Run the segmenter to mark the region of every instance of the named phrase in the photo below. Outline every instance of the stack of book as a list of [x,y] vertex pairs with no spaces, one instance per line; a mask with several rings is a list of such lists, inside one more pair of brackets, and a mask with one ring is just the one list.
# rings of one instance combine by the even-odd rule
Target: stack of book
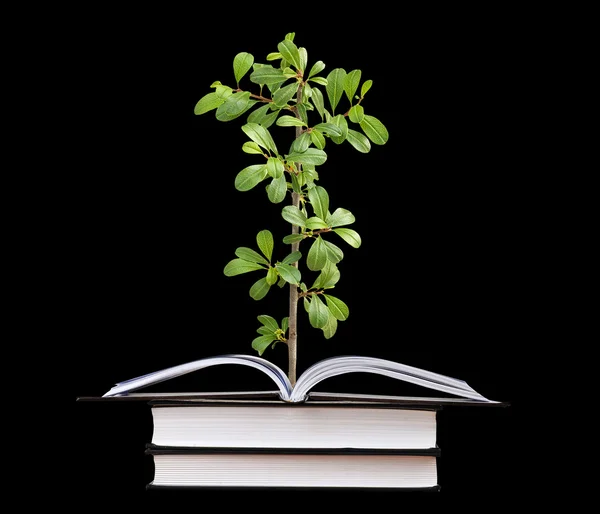
[[246,401],[221,402],[191,401],[186,403],[152,402],[154,430],[152,440],[145,451],[154,458],[155,476],[149,488],[182,486],[301,487],[338,487],[437,488],[436,410],[420,408],[393,408],[386,405],[376,406],[315,402],[309,401],[302,405]]
[[[339,357],[322,361],[305,371],[293,388],[279,367],[259,357],[243,355],[225,355],[192,362],[119,383],[100,398],[79,398],[117,401],[146,400],[151,407],[153,426],[152,439],[146,446],[146,453],[154,459],[154,479],[147,485],[148,489],[211,487],[360,488],[439,490],[438,476],[437,413],[445,405],[487,405],[502,404],[483,397],[461,380],[381,359],[354,357]],[[138,393],[138,389],[192,371],[217,364],[241,364],[255,367],[268,374],[279,388],[275,391],[229,393]],[[313,385],[328,377],[348,372],[366,372],[380,374],[442,391],[458,397],[431,398],[386,396],[312,392]]]

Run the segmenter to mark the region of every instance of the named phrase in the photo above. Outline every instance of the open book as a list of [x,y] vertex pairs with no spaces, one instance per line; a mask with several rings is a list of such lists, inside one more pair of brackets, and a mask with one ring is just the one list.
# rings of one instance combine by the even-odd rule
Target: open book
[[191,372],[211,366],[227,364],[235,364],[253,367],[267,374],[277,386],[280,399],[290,403],[298,403],[306,400],[311,389],[320,382],[330,377],[347,373],[358,372],[372,373],[386,376],[478,402],[487,403],[498,403],[484,397],[462,380],[384,359],[360,356],[342,356],[325,359],[311,366],[302,373],[293,387],[284,371],[276,365],[261,357],[241,354],[227,354],[197,360],[151,373],[115,384],[103,397],[112,397],[127,396],[130,392]]

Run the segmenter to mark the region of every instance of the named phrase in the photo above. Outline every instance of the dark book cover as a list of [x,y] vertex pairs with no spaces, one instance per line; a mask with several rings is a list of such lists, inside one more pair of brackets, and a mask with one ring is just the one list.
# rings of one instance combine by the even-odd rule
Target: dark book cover
[[199,447],[171,446],[157,445],[150,443],[146,444],[145,454],[150,455],[171,454],[169,455],[212,454],[228,454],[232,453],[245,454],[275,454],[298,455],[354,455],[358,456],[363,455],[392,455],[441,456],[441,451],[439,447],[425,448],[401,448],[379,449],[347,448],[302,448],[294,447],[284,448],[262,447],[251,448],[229,447]]
[[233,406],[268,405],[276,407],[309,407],[313,406],[350,407],[404,408],[409,409],[440,409],[450,407],[507,407],[511,403],[498,401],[488,402],[452,397],[400,396],[373,394],[355,394],[339,392],[309,392],[306,399],[301,402],[288,402],[281,400],[278,391],[228,391],[230,392],[162,393],[143,393],[138,392],[115,396],[80,396],[75,399],[81,402],[145,402],[154,407],[161,406],[181,406],[224,405]]

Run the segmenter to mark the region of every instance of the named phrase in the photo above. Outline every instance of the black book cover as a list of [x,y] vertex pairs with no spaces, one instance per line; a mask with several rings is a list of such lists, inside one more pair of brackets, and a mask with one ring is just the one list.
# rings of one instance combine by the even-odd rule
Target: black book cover
[[498,401],[494,402],[487,402],[451,397],[399,396],[375,394],[354,394],[339,392],[309,392],[306,399],[302,402],[286,402],[281,399],[277,391],[231,391],[229,392],[163,393],[133,393],[115,396],[80,396],[75,399],[82,402],[146,402],[151,406],[166,405],[194,406],[209,405],[241,405],[245,406],[256,405],[288,406],[293,407],[328,406],[335,407],[361,407],[431,409],[441,409],[445,407],[507,407],[511,403]]
[[405,449],[401,448],[389,449],[369,449],[347,448],[272,448],[268,447],[252,448],[230,447],[190,447],[157,445],[147,442],[145,452],[148,455],[175,454],[229,454],[233,453],[252,454],[276,454],[299,455],[378,455],[413,455],[440,456],[441,452],[440,447],[412,449],[414,448]]

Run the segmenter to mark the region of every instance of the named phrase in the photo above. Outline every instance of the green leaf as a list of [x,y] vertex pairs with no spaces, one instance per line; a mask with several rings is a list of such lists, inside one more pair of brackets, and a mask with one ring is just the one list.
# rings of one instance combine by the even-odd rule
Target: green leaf
[[360,105],[355,105],[350,108],[349,113],[349,117],[352,122],[356,123],[360,123],[364,118],[364,108]]
[[288,85],[279,89],[274,93],[273,97],[273,101],[276,106],[280,108],[284,107],[287,103],[290,100],[296,95],[298,88],[298,84],[294,82],[294,83]]
[[303,299],[303,306],[305,310],[307,313],[309,312],[310,302],[306,296]]
[[235,188],[239,191],[247,191],[255,187],[259,183],[267,177],[267,172],[266,165],[261,164],[259,165],[252,165],[245,168],[238,173],[234,182]]
[[267,129],[261,125],[257,123],[247,123],[241,127],[244,132],[251,140],[255,142],[262,147],[273,152],[273,153],[278,154],[277,149],[273,139],[271,135]]
[[322,238],[319,235],[314,241],[309,250],[306,263],[308,268],[312,271],[317,271],[322,269],[326,265],[327,261],[327,249]]
[[224,99],[224,100],[232,94],[233,94],[233,90],[231,87],[222,85],[220,82],[216,82],[218,83],[214,83],[215,91],[216,94],[220,97]]
[[225,99],[220,97],[216,92],[210,92],[201,98],[197,103],[194,108],[194,115],[200,115],[215,109],[224,103]]
[[349,100],[351,104],[354,96],[358,88],[360,82],[361,76],[361,70],[355,69],[357,70],[353,70],[346,75],[344,83],[344,89]]
[[300,61],[301,62],[299,53],[298,48],[291,40],[286,39],[278,44],[278,50],[286,61],[290,63],[296,67],[296,69],[301,69]]
[[279,279],[279,276],[276,269],[274,267],[270,267],[268,270],[266,278],[267,283],[271,286],[276,284]]
[[277,110],[265,116],[260,122],[260,123],[263,127],[267,129],[275,123],[280,111],[278,110]]
[[242,147],[242,149],[245,153],[252,154],[258,154],[263,155],[263,152],[257,144],[251,141],[249,142],[245,142]]
[[238,275],[258,270],[264,270],[264,267],[260,265],[240,258],[237,258],[232,260],[225,266],[224,271],[225,276],[229,277]]
[[358,249],[361,245],[361,238],[359,234],[355,230],[346,228],[334,228],[333,231],[337,234],[347,243],[351,246]]
[[249,293],[252,298],[257,301],[263,299],[266,295],[271,287],[267,280],[265,276],[253,284],[250,289]]
[[346,75],[346,71],[341,68],[337,68],[332,70],[327,77],[327,83],[326,90],[330,104],[332,109],[332,113],[335,113],[335,110],[344,92],[344,87]]
[[385,144],[389,140],[389,136],[388,132],[386,128],[378,119],[374,117],[369,115],[365,115],[360,125],[362,129],[370,140],[377,145],[381,145]]
[[313,64],[309,73],[308,78],[310,78],[319,73],[324,69],[325,69],[325,64],[323,61],[319,60]]
[[364,96],[372,86],[373,85],[373,81],[372,80],[368,80],[364,82],[361,88],[361,97],[365,97]]
[[312,97],[312,89],[311,85],[307,82],[306,81],[303,85],[302,96],[303,103],[300,105],[304,105],[309,109],[314,110],[314,108],[310,102],[307,101]]
[[328,81],[326,78],[322,77],[312,77],[314,78],[310,78],[309,80],[320,85],[322,85],[326,87],[328,85]]
[[279,329],[279,326],[276,320],[272,316],[266,315],[258,315],[257,318],[259,322],[270,330],[274,333]]
[[266,60],[269,61],[271,61],[281,59],[283,58],[281,54],[278,52],[271,52],[266,56]]
[[312,93],[311,100],[321,117],[322,120],[325,112],[324,99],[322,92],[318,88],[312,87]]
[[300,251],[294,251],[286,256],[283,260],[282,263],[290,265],[296,262],[300,259],[302,255]]
[[269,265],[269,261],[264,258],[264,257],[254,250],[250,248],[244,247],[240,247],[235,250],[235,255],[240,258],[247,261],[259,264]]
[[330,262],[337,263],[342,260],[344,255],[342,250],[336,245],[327,240],[323,240],[323,245],[326,250],[327,258]]
[[279,113],[279,109],[271,113],[271,104],[265,104],[251,112],[248,117],[247,120],[248,123],[256,123],[261,125],[266,128],[267,128],[275,122]]
[[228,97],[217,109],[215,115],[219,121],[230,121],[237,118],[249,109],[253,105],[257,102],[251,101],[249,92],[236,92]]
[[327,154],[322,150],[315,148],[309,148],[303,152],[293,152],[285,157],[287,161],[304,163],[308,164],[317,165],[322,165],[327,159]]
[[307,111],[308,109],[313,110],[314,110],[312,104],[308,103],[302,103],[300,104],[296,104],[296,106],[298,113],[299,118],[301,119],[306,126],[308,126],[308,118]]
[[284,115],[280,117],[279,117],[276,123],[279,126],[306,126],[304,122],[300,119],[293,116],[288,115]]
[[300,69],[305,71],[307,64],[308,60],[307,49],[303,47],[299,47],[298,50],[300,59],[299,60]]
[[348,124],[346,118],[342,115],[338,115],[330,119],[330,123],[334,124],[339,128],[341,132],[341,136],[337,136],[333,135],[330,136],[333,142],[337,144],[341,144],[345,140],[348,133]]
[[267,335],[273,337],[273,331],[269,330],[267,327],[263,326],[262,326],[257,329],[257,333],[261,334],[262,335]]
[[257,234],[256,238],[257,244],[260,250],[263,253],[270,263],[274,246],[274,241],[272,233],[268,230],[262,230]]
[[316,295],[312,295],[310,302],[309,309],[308,313],[311,326],[317,328],[321,328],[325,326],[327,322],[329,315],[329,310],[320,298]]
[[324,229],[329,227],[321,218],[314,216],[307,219],[306,228],[310,230]]
[[319,123],[312,128],[326,133],[330,136],[342,136],[343,132],[341,128],[337,125],[333,123],[326,122],[324,123]]
[[308,132],[304,132],[294,140],[290,148],[290,153],[302,153],[306,151],[309,147],[311,143],[311,138]]
[[254,56],[246,52],[240,52],[234,57],[233,66],[236,83],[240,84],[239,83],[245,74],[251,69],[254,62]]
[[258,352],[259,356],[261,356],[271,343],[271,342],[276,341],[276,338],[272,336],[259,336],[252,341],[252,348]]
[[313,129],[310,133],[310,139],[313,145],[317,148],[321,150],[325,148],[326,144],[326,140],[322,133],[320,131]]
[[371,150],[371,145],[369,139],[363,134],[357,131],[348,128],[348,130],[346,138],[349,143],[357,150],[362,153],[367,153]]
[[293,244],[293,243],[302,241],[304,239],[304,235],[300,234],[290,234],[286,236],[285,236],[282,241],[286,244]]
[[269,201],[275,204],[281,203],[285,199],[287,191],[287,184],[285,176],[283,174],[277,178],[273,178],[266,188]]
[[276,157],[269,157],[266,164],[267,168],[268,175],[274,178],[278,178],[282,176],[284,172],[284,165],[282,161]]
[[284,317],[282,320],[281,325],[281,329],[284,333],[284,335],[287,331],[289,326],[289,317]]
[[322,328],[323,333],[325,338],[329,339],[333,337],[337,330],[338,323],[335,317],[330,313],[329,314],[328,319],[326,324]]
[[265,66],[256,67],[250,76],[250,80],[255,83],[261,85],[271,85],[281,83],[286,80],[282,70],[274,67],[270,65],[263,65]]
[[323,268],[314,283],[312,287],[316,289],[322,289],[333,288],[340,279],[340,273],[335,263],[328,260],[326,264]]
[[337,208],[326,220],[330,227],[337,227],[351,224],[355,222],[355,218],[353,214],[349,211],[342,208]]
[[349,315],[349,309],[347,305],[343,301],[336,297],[324,294],[325,299],[328,307],[331,313],[337,320],[342,321],[347,319]]
[[298,284],[301,279],[301,275],[300,271],[296,267],[286,264],[280,263],[276,263],[275,267],[281,277],[287,282],[293,284]]
[[287,221],[292,224],[301,227],[306,227],[307,216],[298,209],[299,208],[291,205],[283,208],[282,211],[282,217]]
[[303,172],[298,175],[297,175],[293,173],[291,175],[291,180],[292,188],[293,192],[295,192],[299,194],[302,194],[302,188],[305,184],[305,180],[306,166],[303,171]]
[[[308,197],[314,212],[316,216],[322,220],[324,220],[327,218],[329,210],[329,197],[327,191],[321,186],[316,186],[308,190]],[[326,226],[321,228],[327,227],[326,223],[325,225]]]

